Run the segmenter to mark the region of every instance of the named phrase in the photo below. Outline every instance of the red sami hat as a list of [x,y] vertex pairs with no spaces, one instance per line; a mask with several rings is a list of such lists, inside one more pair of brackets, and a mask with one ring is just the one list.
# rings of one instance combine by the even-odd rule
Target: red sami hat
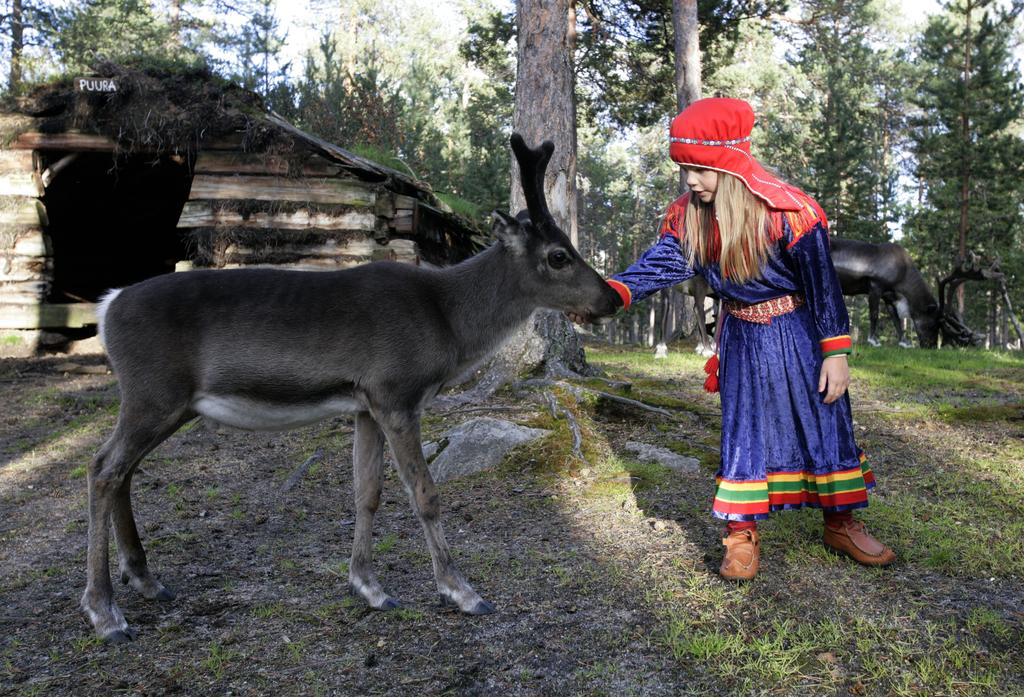
[[764,168],[750,153],[750,136],[755,120],[753,108],[745,100],[728,98],[706,98],[694,102],[673,119],[670,130],[670,157],[680,165],[710,169],[731,174],[742,180],[749,190],[768,204],[772,209],[794,211],[804,209],[796,194],[799,190],[779,180],[767,172]]

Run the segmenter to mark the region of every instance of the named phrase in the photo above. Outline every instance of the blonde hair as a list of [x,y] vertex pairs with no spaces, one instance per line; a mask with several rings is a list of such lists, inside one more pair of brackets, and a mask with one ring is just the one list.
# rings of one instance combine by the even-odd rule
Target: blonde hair
[[[738,284],[761,278],[764,265],[770,255],[775,236],[771,234],[772,218],[766,205],[752,193],[739,178],[720,171],[713,203],[703,203],[692,195],[686,210],[684,226],[686,251],[691,265],[695,263],[705,266],[718,262],[723,278]],[[716,236],[715,226],[716,218],[718,231]]]

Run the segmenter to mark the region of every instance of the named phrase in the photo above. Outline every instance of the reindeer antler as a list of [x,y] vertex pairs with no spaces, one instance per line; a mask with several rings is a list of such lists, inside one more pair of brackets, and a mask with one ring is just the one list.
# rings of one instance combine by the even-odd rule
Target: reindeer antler
[[511,146],[518,162],[520,171],[520,178],[531,220],[536,225],[546,224],[557,227],[554,220],[549,211],[544,193],[544,177],[547,165],[554,150],[554,144],[550,141],[544,141],[539,148],[530,148],[519,133],[512,133],[510,140]]

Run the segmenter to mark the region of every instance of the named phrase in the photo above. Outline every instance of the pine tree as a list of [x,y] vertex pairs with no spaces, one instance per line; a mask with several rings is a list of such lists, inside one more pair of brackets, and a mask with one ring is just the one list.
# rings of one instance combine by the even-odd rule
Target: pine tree
[[52,10],[47,4],[38,0],[7,0],[0,15],[0,39],[5,49],[3,54],[7,61],[8,79],[6,88],[8,93],[16,93],[21,90],[25,76],[26,49],[46,44],[52,40],[54,18]]
[[168,17],[157,13],[147,0],[86,0],[53,11],[54,49],[65,70],[72,72],[86,71],[99,60],[104,59],[127,63],[154,62],[196,63],[205,62],[205,58],[193,47],[183,46],[174,37],[175,30]]
[[266,99],[270,107],[289,116],[293,110],[292,91],[288,82],[290,63],[282,61],[281,53],[287,39],[287,34],[281,34],[279,21],[275,13],[276,0],[254,0],[248,10],[248,20],[232,41],[235,45],[237,60],[234,77],[244,88],[254,91]]
[[875,242],[888,240],[887,222],[894,212],[893,203],[896,167],[883,156],[893,150],[893,114],[899,111],[890,102],[900,98],[898,62],[890,54],[874,47],[887,45],[879,26],[880,10],[875,0],[808,0],[802,4],[803,17],[799,25],[800,48],[794,57],[795,65],[810,79],[812,90],[803,101],[803,108],[813,115],[810,126],[812,140],[808,186],[827,212],[834,232],[849,237]]
[[[1024,90],[1011,51],[1016,17],[993,0],[956,0],[946,5],[944,13],[931,19],[918,45],[921,82],[913,100],[921,111],[913,120],[912,139],[921,199],[909,222],[910,239],[924,255],[931,274],[942,274],[950,268],[951,258],[972,250],[990,256],[1001,256],[1012,278],[1023,278],[1019,267],[1022,220],[1021,200],[1024,169],[1024,142],[1014,130],[1024,112]],[[986,313],[980,295],[987,289],[967,286],[970,302],[961,294],[957,305],[969,323],[983,324]]]

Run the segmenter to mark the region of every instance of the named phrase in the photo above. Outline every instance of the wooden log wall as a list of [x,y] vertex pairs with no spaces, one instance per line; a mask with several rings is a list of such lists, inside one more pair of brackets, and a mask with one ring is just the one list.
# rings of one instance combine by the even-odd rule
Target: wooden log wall
[[[303,269],[343,268],[383,258],[419,264],[424,254],[432,264],[454,263],[484,244],[475,238],[454,239],[447,215],[412,196],[395,193],[381,184],[355,177],[344,164],[313,153],[291,155],[243,152],[240,137],[208,145],[197,157],[190,196],[177,223],[178,229],[219,241],[209,265],[227,267],[268,264]],[[53,277],[53,253],[46,231],[48,223],[43,199],[46,182],[80,152],[117,152],[117,144],[108,137],[76,132],[51,134],[32,132],[20,134],[0,156],[0,329],[30,329],[86,326],[95,323],[93,303],[46,304]],[[39,150],[69,153],[44,172]]]
[[190,196],[180,216],[177,228],[190,230],[194,244],[199,248],[196,264],[225,268],[260,265],[308,269],[344,268],[383,258],[418,264],[420,259],[418,246],[410,239],[392,239],[392,235],[414,235],[418,202],[412,197],[395,194],[380,185],[353,177],[339,164],[315,154],[294,161],[279,155],[247,153],[232,149],[207,149],[198,153]]
[[44,195],[38,156],[32,150],[2,150],[0,154],[0,329],[38,328],[43,322],[39,308],[45,300],[51,284],[53,269],[52,250],[44,230],[47,223],[45,207],[39,199]]

